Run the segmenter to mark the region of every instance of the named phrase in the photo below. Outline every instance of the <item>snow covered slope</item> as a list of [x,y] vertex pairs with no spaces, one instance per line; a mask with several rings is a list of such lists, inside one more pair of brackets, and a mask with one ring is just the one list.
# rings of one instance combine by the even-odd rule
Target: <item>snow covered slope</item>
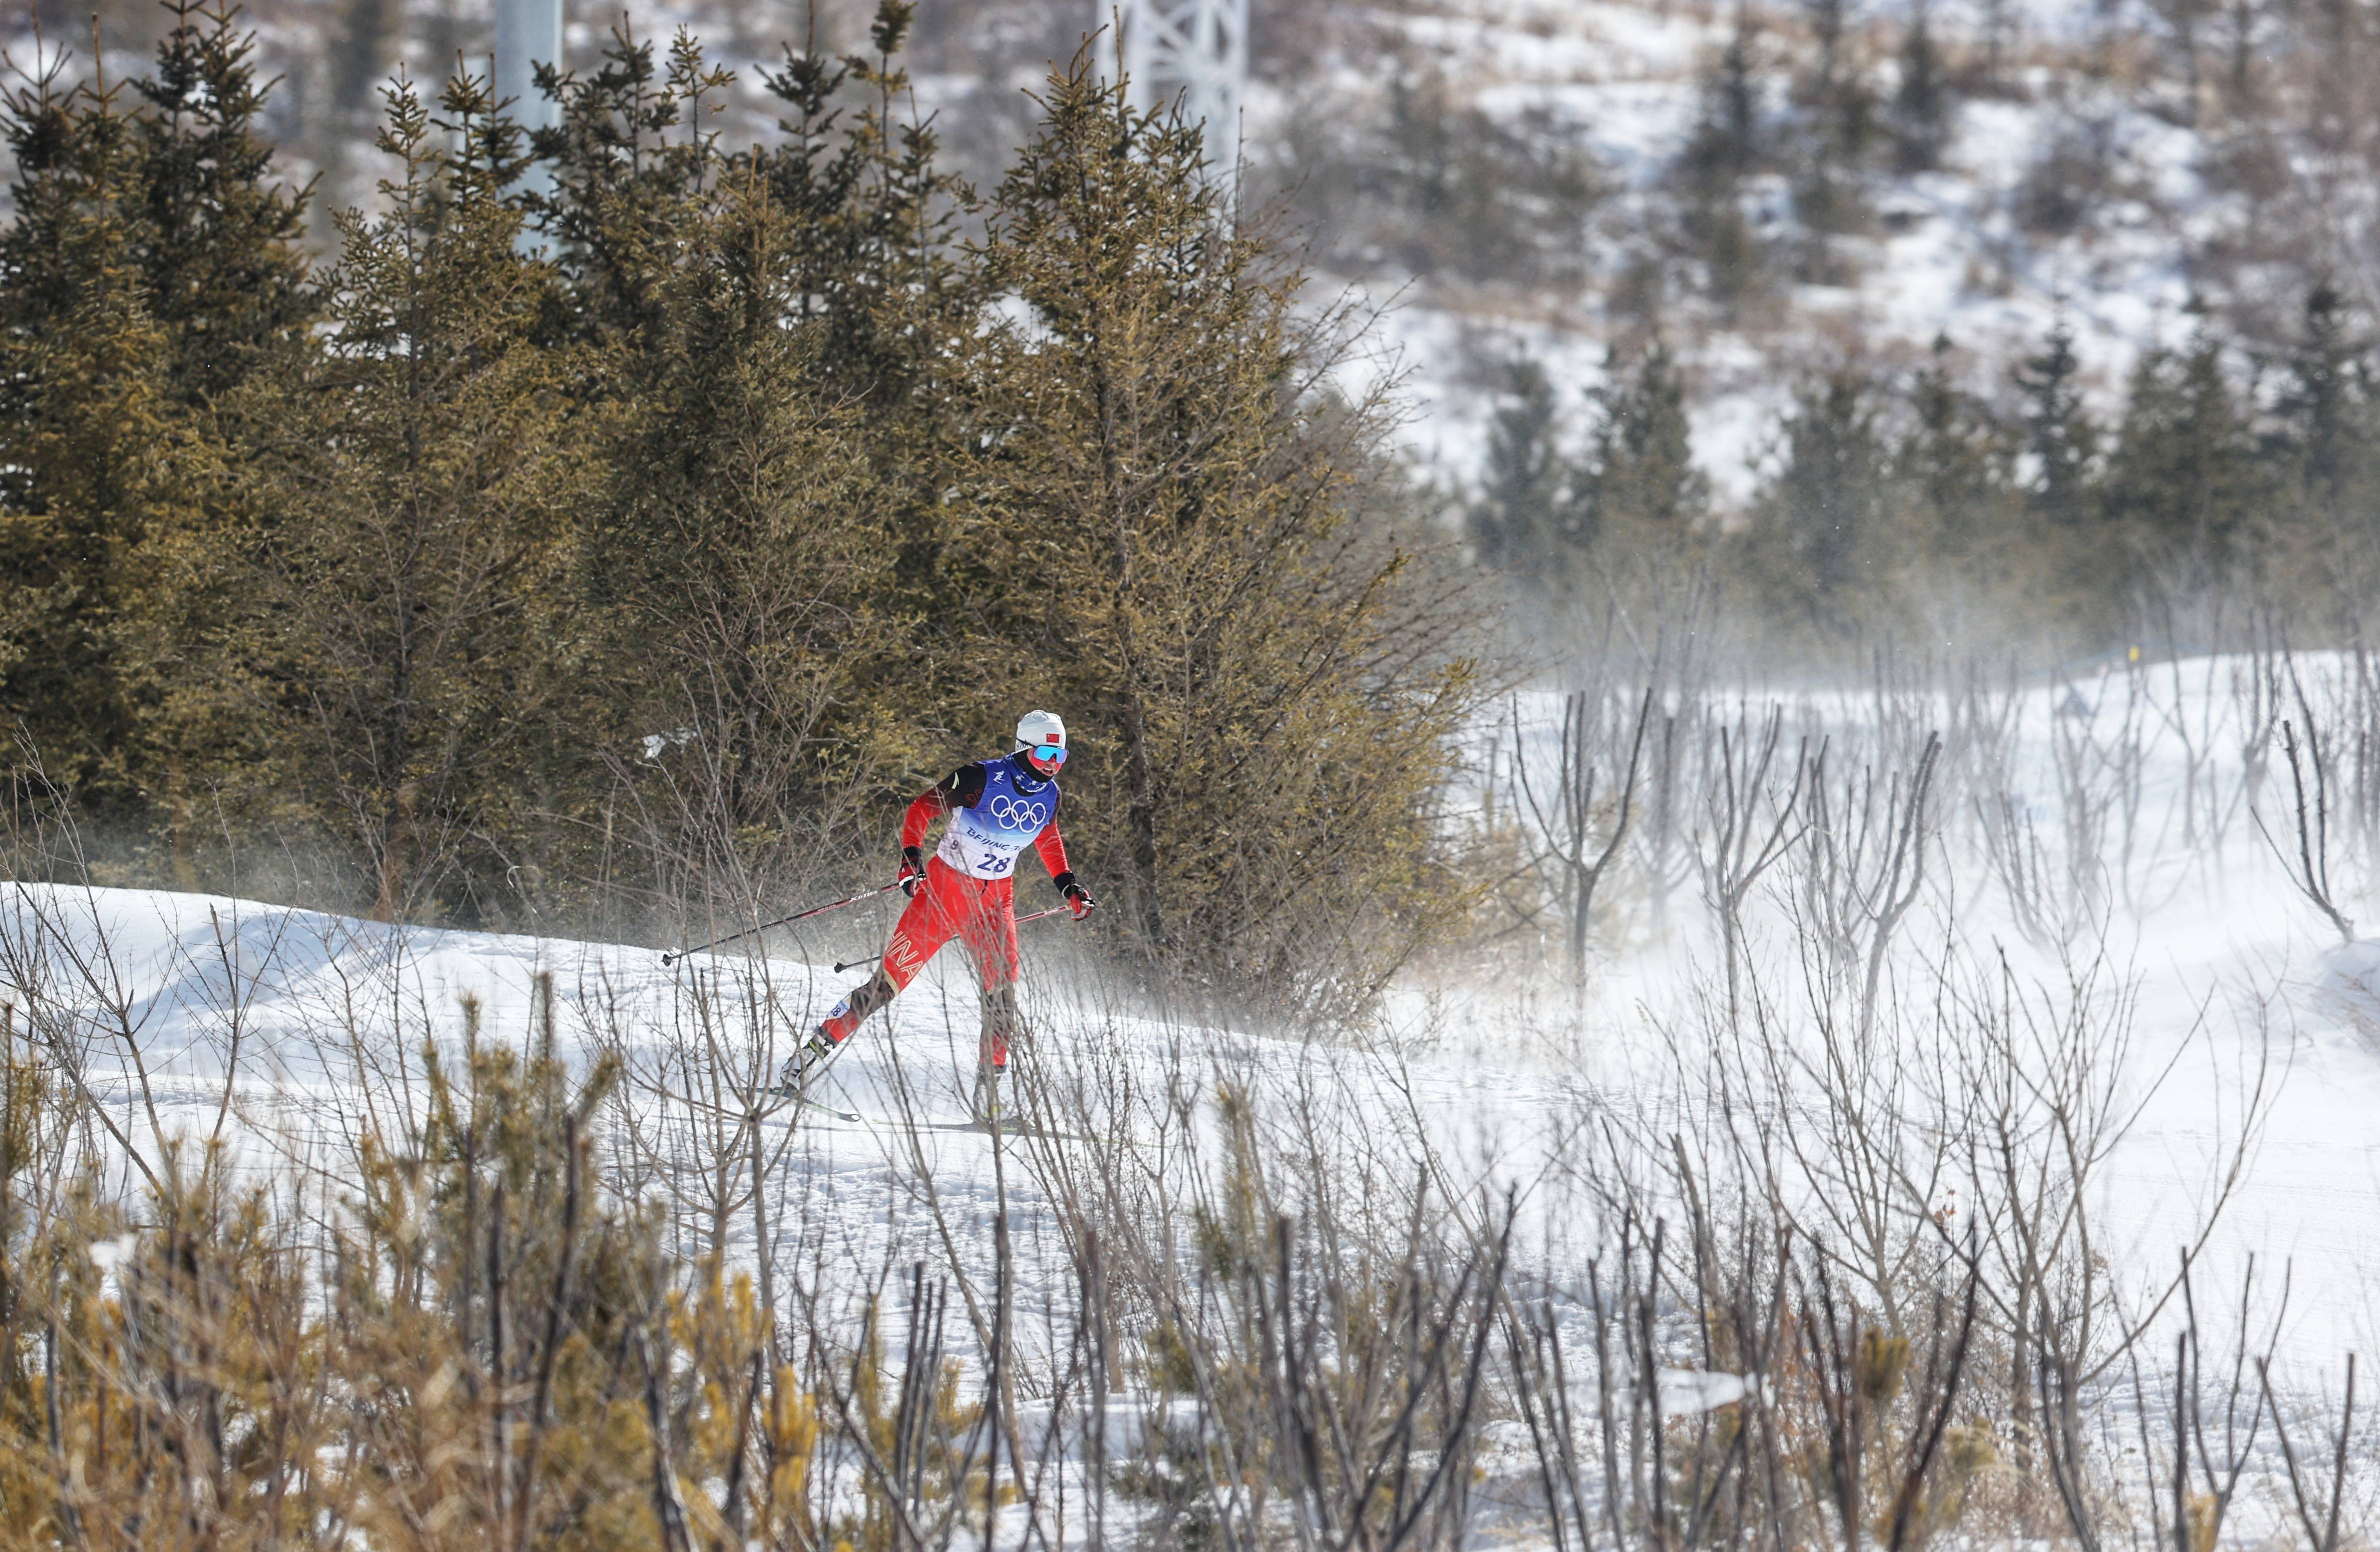
[[[615,1056],[629,1076],[610,1165],[621,1185],[678,1194],[688,1251],[722,1232],[735,1256],[867,1273],[920,1248],[937,1214],[981,1222],[1003,1198],[1050,1289],[1066,1276],[1042,1193],[1067,1187],[1069,1150],[1216,1150],[1227,1090],[1244,1116],[1318,1154],[1427,1160],[1444,1191],[1523,1190],[1524,1242],[1553,1273],[1597,1252],[1612,1228],[1576,1201],[1569,1167],[1607,1122],[1661,1149],[1680,1131],[1705,1146],[1726,1130],[1710,1074],[1730,1025],[1710,1017],[1723,956],[1691,882],[1662,916],[1633,881],[1597,929],[1598,966],[1583,1003],[1561,990],[1553,944],[1538,976],[1403,986],[1371,1037],[1325,1043],[1162,1018],[1062,969],[1027,930],[1027,1012],[1038,1036],[1020,1063],[1021,1104],[1056,1135],[1006,1141],[958,1129],[974,1054],[976,999],[955,955],[917,984],[844,1054],[824,1097],[867,1122],[780,1109],[750,1129],[747,1095],[846,984],[820,963],[885,928],[856,915],[768,957],[702,956],[667,969],[652,949],[391,927],[217,897],[12,883],[0,902],[0,978],[133,1146],[153,1159],[174,1139],[224,1135],[267,1157],[329,1159],[361,1127],[404,1125],[419,1100],[419,1045],[551,1041],[575,1063]],[[2289,1346],[2312,1366],[2380,1333],[2380,940],[2339,940],[2291,885],[2267,833],[2289,840],[2289,777],[2259,717],[2277,661],[2208,659],[2132,665],[2009,692],[1989,721],[1950,697],[1806,695],[1781,707],[1785,746],[1827,747],[1806,787],[1889,778],[1931,728],[1945,733],[1916,905],[1890,945],[1882,1037],[1897,1104],[1947,1125],[1987,1073],[1939,1001],[2009,996],[2046,1015],[2008,1054],[2040,1085],[2068,1058],[2053,1026],[2071,1013],[2091,1029],[2107,1146],[2091,1179],[2097,1245],[2130,1293],[2155,1288],[2228,1190],[2204,1263],[2220,1280],[2250,1255],[2295,1268]],[[1834,994],[1811,872],[1789,858],[1755,891],[1742,962],[1788,1050],[1809,1053]],[[1829,1100],[1812,1066],[1787,1064],[1748,1108],[1825,1137]],[[2030,820],[2048,885],[2024,898],[1988,854],[1987,810]],[[756,1158],[769,1182],[762,1215],[694,1211],[734,1160]],[[2286,667],[2315,708],[2352,689],[2352,660],[2302,657]],[[2373,873],[2335,838],[2338,901],[2350,915],[2374,906]],[[1993,1188],[1955,1159],[1934,1183],[1950,1222]],[[2091,882],[2062,928],[2045,915],[2080,849]],[[1555,704],[1538,701],[1520,731],[1542,782]],[[1831,1190],[1822,1148],[1796,1178],[1814,1212]]]
[[[1381,343],[1412,374],[1414,452],[1451,483],[1469,479],[1483,455],[1482,427],[1516,355],[1547,362],[1576,423],[1613,347],[1626,356],[1658,331],[1687,368],[1698,457],[1725,502],[1750,489],[1794,386],[1809,373],[1849,365],[1895,378],[1937,358],[1974,392],[2005,404],[2012,369],[2064,311],[2099,410],[2112,408],[2141,350],[2186,339],[2200,304],[2247,350],[2268,357],[2292,339],[2308,285],[2329,274],[2367,309],[2380,296],[2371,157],[2362,83],[2329,73],[2317,18],[2302,6],[1931,0],[1257,0],[1256,76],[1242,139],[1253,209],[1285,201],[1290,233],[1313,240],[1324,295],[1345,284],[1390,307]],[[371,87],[403,61],[419,79],[488,46],[481,8],[252,0],[266,72],[281,76],[270,123],[296,176],[322,172],[327,203],[372,200]],[[949,158],[980,182],[992,179],[1032,125],[1031,89],[1111,13],[1085,0],[930,0],[920,7],[906,63]],[[870,0],[828,0],[780,15],[699,0],[638,0],[625,16],[649,40],[687,29],[738,76],[724,103],[729,139],[773,135],[778,113],[762,82],[787,41],[864,50]],[[1690,154],[1740,39],[1745,128],[1758,147],[1714,195]],[[1836,174],[1840,210],[1820,220],[1809,174],[1831,125],[1817,99],[1821,34],[1829,27],[1858,122]],[[1911,27],[1925,16],[1939,89],[1925,156],[1902,155]],[[608,40],[610,15],[575,14],[566,38],[573,67],[591,71]],[[146,23],[110,18],[110,74],[143,67]],[[1722,209],[1742,222],[1728,261],[1707,237]]]
[[[1770,1098],[1826,1135],[1829,1064],[1846,1053],[1876,1065],[1848,1087],[1955,1127],[1998,1058],[2038,1084],[2063,1061],[2059,1020],[2122,1071],[2104,1091],[2102,1114],[2125,1120],[2095,1182],[2097,1248],[2142,1296],[2167,1278],[2218,1199],[2222,1213],[2198,1263],[2218,1287],[2255,1255],[2271,1290],[2292,1268],[2288,1341],[2302,1361],[2331,1365],[2380,1332],[2371,1278],[2380,1267],[2380,877],[2363,832],[2374,792],[2367,703],[2370,659],[2305,655],[2124,660],[1995,689],[1889,686],[1784,696],[1768,792],[1781,799],[1803,753],[1798,806],[1756,806],[1757,834],[1836,832],[1834,861],[1791,850],[1755,882],[1745,933],[1746,1012],[1730,1020],[1708,863],[1721,815],[1706,740],[1700,770],[1679,777],[1683,843],[1705,859],[1676,866],[1663,892],[1647,778],[1615,892],[1597,916],[1594,978],[1575,1012],[1557,988],[1559,933],[1543,940],[1546,979],[1440,1005],[1479,1061],[1494,1065],[1518,1045],[1544,1052],[1616,1106],[1674,1105],[1680,1116],[1722,1101],[1697,1080],[1739,1072],[1727,1049],[1782,1028]],[[1872,789],[1886,818],[1936,734],[1941,740],[1925,811],[1934,835],[1880,976],[1888,1056],[1820,1031],[1856,1016],[1857,959],[1874,937],[1854,919],[1850,965],[1826,945],[1847,899],[1881,900],[1886,841],[1857,796]],[[1522,748],[1541,806],[1557,787],[1561,705],[1553,696],[1522,702],[1493,802],[1528,820],[1508,751]],[[2300,743],[2310,818],[2335,905],[2363,935],[2348,943],[2295,882],[2301,855],[2285,736]],[[1952,1223],[1996,1188],[1956,1161],[1932,1179]],[[1993,1011],[2032,1003],[2022,1034],[1977,1061],[1971,1044]],[[1761,707],[1717,697],[1740,758]],[[1690,747],[1700,711],[1670,697]],[[1631,692],[1620,690],[1617,748],[1623,757]],[[1814,1194],[1845,1188],[1812,1176]]]
[[[1275,80],[1252,112],[1247,151],[1267,187],[1306,187],[1330,172],[1309,144],[1316,118],[1405,115],[1372,152],[1387,182],[1414,143],[1415,82],[1443,83],[1443,136],[1460,133],[1465,110],[1517,140],[1584,155],[1597,190],[1533,236],[1575,250],[1567,266],[1549,255],[1536,278],[1476,274],[1350,249],[1322,213],[1319,234],[1343,277],[1394,306],[1386,325],[1414,372],[1416,450],[1457,481],[1475,472],[1504,362],[1525,354],[1548,364],[1558,385],[1592,389],[1612,347],[1626,353],[1658,331],[1688,367],[1697,455],[1724,502],[1748,492],[1794,387],[1809,374],[1850,366],[1894,378],[1936,361],[1988,401],[2008,401],[2010,372],[2063,316],[2075,333],[2095,409],[2109,412],[2142,350],[2185,342],[2203,305],[2247,339],[2279,345],[2317,273],[2356,273],[2361,223],[2323,183],[2321,157],[2294,138],[2291,91],[2307,50],[2249,10],[2257,114],[2212,106],[2219,39],[2197,36],[2205,79],[2184,79],[2169,18],[2149,6],[1878,3],[1840,6],[1840,70],[1857,79],[1866,147],[1838,173],[1857,212],[1827,232],[1814,229],[1805,166],[1828,128],[1811,102],[1820,4],[1716,5],[1672,0],[1423,0],[1406,6],[1338,8],[1343,25],[1316,44],[1314,76]],[[1744,38],[1752,132],[1765,144],[1757,162],[1726,185],[1756,272],[1748,295],[1731,298],[1690,228],[1711,218],[1690,163],[1696,132],[1710,121],[1722,60]],[[1906,39],[1923,10],[1945,83],[1937,147],[1913,165],[1883,152],[1907,72]],[[2241,147],[2252,139],[2271,159],[2259,182],[2240,174]]]

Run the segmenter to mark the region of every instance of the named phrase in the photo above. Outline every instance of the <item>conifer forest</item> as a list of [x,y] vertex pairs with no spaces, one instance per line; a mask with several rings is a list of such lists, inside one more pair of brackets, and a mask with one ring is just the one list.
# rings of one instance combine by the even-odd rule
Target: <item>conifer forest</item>
[[[681,0],[571,18],[530,114],[495,91],[485,6],[458,0],[39,0],[0,43],[0,1548],[852,1552],[2350,1551],[2380,1537],[2380,3],[2343,0],[1250,0],[1244,121],[1228,131],[1125,79],[1117,30],[1164,8],[1026,0]],[[941,827],[1062,782],[1063,851],[968,860]]]

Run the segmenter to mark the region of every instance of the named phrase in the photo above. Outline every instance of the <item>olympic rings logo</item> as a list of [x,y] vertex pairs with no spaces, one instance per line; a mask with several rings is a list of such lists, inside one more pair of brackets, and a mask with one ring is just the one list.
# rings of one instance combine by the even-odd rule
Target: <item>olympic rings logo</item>
[[1019,802],[1002,794],[995,797],[990,807],[991,818],[1003,830],[1038,830],[1047,822],[1048,809],[1043,804]]

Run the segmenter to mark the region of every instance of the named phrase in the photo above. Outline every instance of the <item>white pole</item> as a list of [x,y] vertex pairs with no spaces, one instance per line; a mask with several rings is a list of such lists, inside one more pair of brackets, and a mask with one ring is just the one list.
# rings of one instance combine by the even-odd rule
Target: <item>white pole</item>
[[[492,85],[496,97],[514,122],[526,131],[552,127],[558,123],[558,105],[537,91],[533,72],[539,64],[559,64],[564,56],[564,0],[496,0],[496,31]],[[523,186],[540,193],[549,190],[552,182],[544,168],[532,169]]]

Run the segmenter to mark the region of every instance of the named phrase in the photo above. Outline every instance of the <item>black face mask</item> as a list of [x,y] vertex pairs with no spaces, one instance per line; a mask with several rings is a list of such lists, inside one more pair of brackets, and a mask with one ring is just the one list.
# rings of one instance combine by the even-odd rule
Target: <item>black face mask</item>
[[1012,753],[1008,758],[1022,778],[1028,782],[1037,784],[1045,783],[1053,780],[1055,773],[1044,773],[1038,770],[1031,761],[1028,751],[1019,750]]

